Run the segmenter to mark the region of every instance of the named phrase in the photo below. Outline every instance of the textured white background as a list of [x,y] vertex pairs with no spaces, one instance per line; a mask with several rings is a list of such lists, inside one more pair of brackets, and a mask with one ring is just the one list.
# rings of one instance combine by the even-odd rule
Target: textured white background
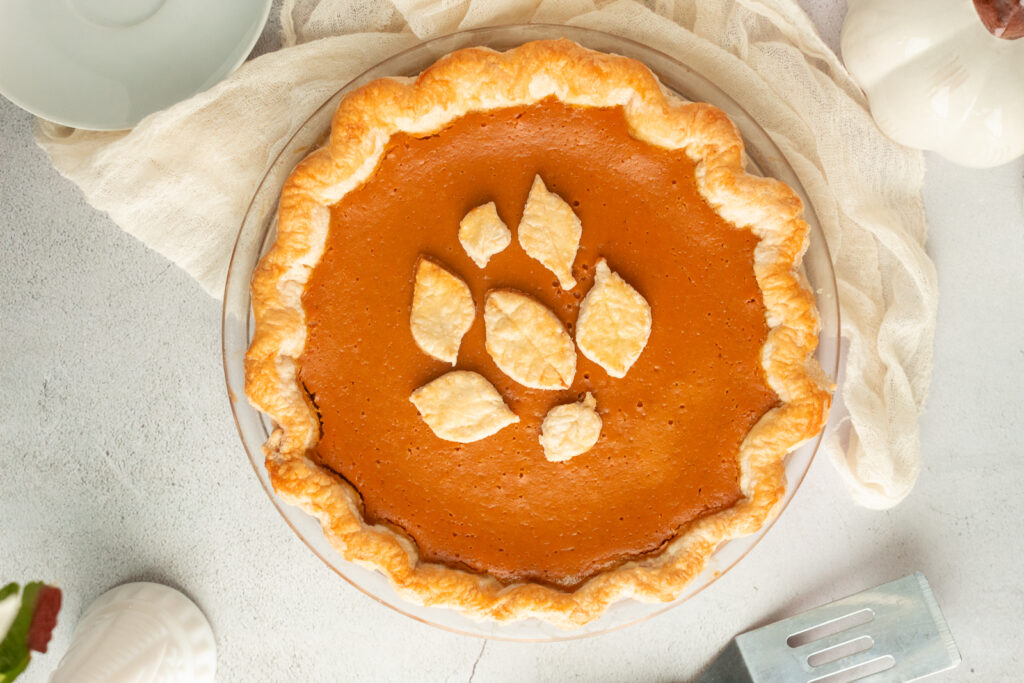
[[[1024,511],[1024,436],[1024,161],[987,171],[963,170],[929,154],[925,199],[941,290],[933,388],[922,426],[923,472],[915,492],[897,509],[882,514],[853,507],[826,460],[817,460],[790,508],[749,557],[703,594],[665,615],[615,634],[565,644],[523,645],[481,641],[434,630],[380,606],[339,579],[296,538],[267,500],[239,444],[226,399],[220,362],[219,307],[195,282],[86,205],[74,187],[59,177],[31,140],[32,117],[0,98],[0,581],[43,578],[64,588],[65,603],[49,654],[36,657],[24,681],[44,681],[64,650],[81,610],[107,588],[129,580],[156,580],[182,589],[201,605],[212,622],[219,646],[219,681],[422,680],[685,680],[705,666],[733,634],[918,569],[929,577],[964,655],[964,665],[943,680],[1011,681],[1019,677],[1022,656],[1014,647],[1024,610],[1024,546],[1016,536]],[[845,9],[841,1],[801,0],[834,48]],[[270,23],[257,51],[276,46],[276,26]]]

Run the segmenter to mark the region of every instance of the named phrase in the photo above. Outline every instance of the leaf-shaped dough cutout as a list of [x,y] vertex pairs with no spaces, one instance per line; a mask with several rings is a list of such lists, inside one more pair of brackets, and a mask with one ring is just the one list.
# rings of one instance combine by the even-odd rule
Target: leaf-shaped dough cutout
[[584,355],[604,368],[610,376],[620,378],[624,376],[646,347],[652,328],[652,315],[650,306],[643,296],[617,274],[610,270],[603,257],[597,264],[594,285],[581,303],[576,328],[576,343]]
[[413,299],[410,320],[410,324],[414,340],[421,350],[439,360],[455,365],[462,338],[471,326],[475,315],[475,306],[469,288],[463,280],[432,261],[421,257],[416,265]]
[[553,462],[566,461],[591,449],[599,438],[603,423],[601,418],[596,411],[596,401],[589,391],[583,401],[554,407],[547,414],[542,422],[540,440],[547,460]]
[[449,372],[414,391],[409,397],[430,429],[441,439],[461,443],[469,443],[492,435],[511,424],[519,422],[519,418],[507,406],[493,385],[476,372],[458,370]]
[[567,202],[556,194],[548,191],[541,177],[537,174],[531,188],[517,232],[519,241],[527,255],[537,260],[555,274],[563,290],[570,290],[577,285],[571,271],[577,253],[582,232],[581,222]]
[[458,235],[461,244],[466,252],[479,268],[484,268],[491,257],[507,248],[511,242],[511,232],[498,215],[494,201],[470,210],[460,223]]
[[491,290],[486,296],[484,315],[486,338],[486,349],[500,369],[510,377],[524,386],[540,389],[565,389],[572,383],[576,368],[576,353],[572,340],[559,319],[547,308],[532,298],[514,290]]

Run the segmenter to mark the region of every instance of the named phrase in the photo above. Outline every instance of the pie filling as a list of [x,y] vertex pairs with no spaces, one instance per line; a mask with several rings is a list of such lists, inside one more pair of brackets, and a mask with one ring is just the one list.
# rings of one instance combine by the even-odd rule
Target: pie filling
[[[374,175],[332,208],[325,253],[313,272],[303,297],[309,335],[300,362],[300,378],[319,410],[323,431],[314,458],[350,482],[361,495],[367,522],[388,524],[413,538],[422,560],[489,574],[503,582],[532,581],[567,590],[621,562],[655,553],[690,521],[732,506],[740,497],[736,456],[748,431],[779,399],[767,385],[759,357],[769,328],[752,265],[756,236],[725,223],[698,194],[694,165],[681,151],[662,150],[632,138],[621,108],[581,108],[548,99],[538,104],[466,115],[430,137],[394,135]],[[654,321],[647,347],[623,379],[615,379],[580,353],[573,385],[563,392],[526,388],[500,371],[484,348],[484,295],[493,288],[515,288],[548,306],[572,333],[581,300],[593,284],[595,265],[602,257],[650,303]],[[458,351],[457,369],[475,371],[491,382],[520,420],[491,436],[466,445],[439,439],[424,422],[409,399],[411,392],[453,368],[419,350],[409,326],[414,270],[421,255],[445,265],[469,285],[478,312]],[[582,239],[572,272],[579,284],[565,292],[552,272],[526,255],[516,239],[480,269],[459,245],[459,223],[469,210],[491,201],[514,234],[535,175],[571,205],[582,222]],[[598,441],[589,451],[564,462],[548,462],[539,441],[541,422],[552,407],[581,399],[591,391],[604,424]]]

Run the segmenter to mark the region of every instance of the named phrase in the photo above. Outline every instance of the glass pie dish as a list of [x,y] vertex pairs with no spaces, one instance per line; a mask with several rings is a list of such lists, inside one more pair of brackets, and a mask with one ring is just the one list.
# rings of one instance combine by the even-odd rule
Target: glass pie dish
[[[282,184],[294,165],[326,139],[332,115],[342,97],[354,89],[381,76],[414,76],[442,56],[465,46],[481,45],[503,50],[531,40],[564,37],[592,49],[624,55],[645,63],[660,78],[663,85],[685,99],[712,103],[726,112],[738,126],[747,146],[750,172],[775,177],[791,186],[805,202],[805,216],[813,231],[803,268],[816,296],[823,327],[816,359],[832,378],[837,374],[839,316],[835,282],[828,250],[813,209],[795,173],[767,134],[740,106],[702,76],[669,57],[637,43],[600,32],[561,26],[529,25],[471,30],[428,41],[394,56],[363,73],[324,102],[283,147],[258,188],[241,226],[229,269],[223,308],[223,353],[228,392],[238,429],[255,471],[278,510],[303,541],[338,574],[371,597],[419,621],[462,634],[511,640],[540,641],[580,638],[620,628],[662,612],[698,593],[742,559],[771,526],[771,521],[756,533],[721,545],[704,570],[675,601],[667,603],[643,603],[629,599],[615,604],[600,618],[572,632],[535,619],[502,623],[476,621],[448,608],[418,606],[399,597],[382,574],[348,563],[328,544],[316,519],[278,499],[268,479],[261,447],[272,430],[271,420],[250,406],[245,398],[243,361],[253,330],[248,286],[254,267],[274,241],[277,203]],[[787,490],[779,514],[796,492],[821,442],[820,435],[786,459]]]

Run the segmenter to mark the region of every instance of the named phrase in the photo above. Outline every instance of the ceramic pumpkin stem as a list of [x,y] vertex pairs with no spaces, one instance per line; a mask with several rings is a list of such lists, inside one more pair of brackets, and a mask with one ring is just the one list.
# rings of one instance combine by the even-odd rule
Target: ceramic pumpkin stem
[[1008,40],[1013,40],[1024,37],[1024,7],[1019,0],[974,0],[975,9],[987,30],[995,37]]

